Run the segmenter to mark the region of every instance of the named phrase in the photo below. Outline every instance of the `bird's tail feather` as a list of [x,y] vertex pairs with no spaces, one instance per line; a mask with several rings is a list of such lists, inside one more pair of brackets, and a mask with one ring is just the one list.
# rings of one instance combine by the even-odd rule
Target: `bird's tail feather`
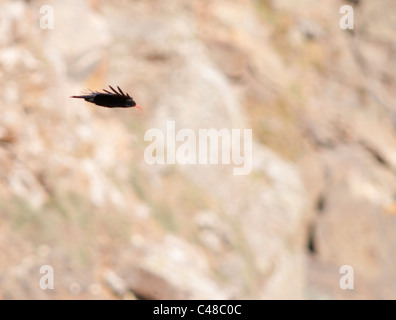
[[71,98],[80,98],[85,99],[91,97],[88,95],[81,95],[79,96],[71,96]]

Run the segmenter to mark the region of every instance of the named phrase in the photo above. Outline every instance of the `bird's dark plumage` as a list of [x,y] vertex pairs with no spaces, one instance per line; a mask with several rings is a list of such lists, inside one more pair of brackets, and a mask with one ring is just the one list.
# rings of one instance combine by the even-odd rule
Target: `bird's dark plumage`
[[71,96],[71,98],[81,98],[88,102],[90,102],[100,106],[112,108],[116,108],[118,107],[123,108],[136,107],[142,109],[139,105],[138,106],[131,96],[127,93],[126,94],[117,86],[119,93],[113,87],[109,86],[113,92],[103,89],[104,92],[97,92],[91,91],[90,94],[75,96]]

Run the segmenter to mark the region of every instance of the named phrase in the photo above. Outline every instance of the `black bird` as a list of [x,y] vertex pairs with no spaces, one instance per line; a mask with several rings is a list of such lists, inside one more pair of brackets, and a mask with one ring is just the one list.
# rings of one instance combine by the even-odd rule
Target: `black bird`
[[118,108],[116,107],[123,108],[136,107],[142,109],[140,106],[136,104],[132,97],[130,97],[128,93],[125,94],[118,85],[117,87],[119,91],[118,93],[113,87],[109,85],[110,88],[113,92],[103,89],[104,92],[97,92],[91,91],[90,94],[75,96],[71,96],[71,98],[81,98],[88,102],[90,102],[100,106],[111,108]]

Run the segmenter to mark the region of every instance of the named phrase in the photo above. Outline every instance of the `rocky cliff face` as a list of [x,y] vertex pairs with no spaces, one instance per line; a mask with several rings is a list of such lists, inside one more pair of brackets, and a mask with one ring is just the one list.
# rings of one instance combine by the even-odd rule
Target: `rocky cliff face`
[[[333,0],[318,4],[313,1],[163,1],[16,1],[0,0],[0,105],[2,113],[0,124],[0,297],[7,299],[22,298],[50,299],[54,298],[243,299],[394,298],[396,290],[395,259],[396,191],[395,86],[395,3],[385,0],[352,2]],[[155,128],[166,134],[170,120],[177,130],[190,129],[198,135],[200,129],[252,129],[252,144],[251,171],[246,175],[233,175],[234,164],[148,164],[144,156],[150,141],[145,140],[146,131]],[[132,95],[143,109],[108,109],[68,98],[86,88],[99,90],[109,85],[118,85]],[[343,30],[339,27],[340,7],[345,4],[353,4],[355,29]],[[342,265],[352,266],[354,273],[354,290],[342,290],[339,285]],[[40,289],[40,267],[50,265],[54,271],[54,290]],[[42,27],[51,22],[47,18],[52,9],[54,28]]]

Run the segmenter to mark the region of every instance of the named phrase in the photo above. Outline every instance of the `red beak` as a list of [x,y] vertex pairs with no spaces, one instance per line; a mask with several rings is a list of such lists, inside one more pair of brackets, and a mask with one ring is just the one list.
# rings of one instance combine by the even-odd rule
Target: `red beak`
[[135,107],[136,107],[142,110],[142,106],[141,108],[140,106],[136,104]]

